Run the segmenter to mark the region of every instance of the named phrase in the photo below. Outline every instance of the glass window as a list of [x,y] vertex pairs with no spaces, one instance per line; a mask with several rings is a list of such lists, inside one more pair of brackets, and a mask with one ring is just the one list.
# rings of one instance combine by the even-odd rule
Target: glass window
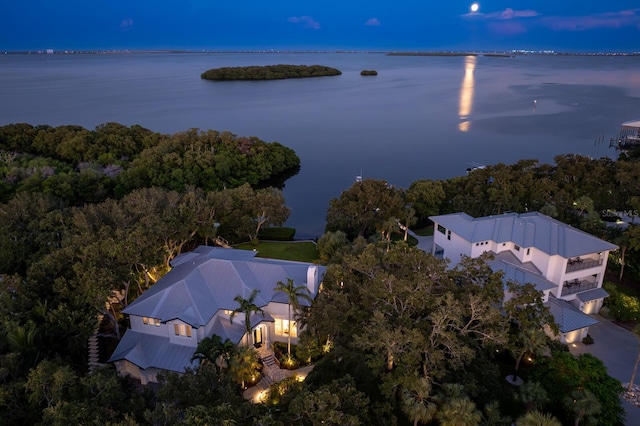
[[290,321],[283,319],[275,319],[275,334],[283,336],[289,335],[290,332],[291,337],[297,337],[297,326],[295,321]]
[[190,337],[192,336],[191,327],[190,325],[184,324],[180,324],[174,323],[174,331],[176,336]]

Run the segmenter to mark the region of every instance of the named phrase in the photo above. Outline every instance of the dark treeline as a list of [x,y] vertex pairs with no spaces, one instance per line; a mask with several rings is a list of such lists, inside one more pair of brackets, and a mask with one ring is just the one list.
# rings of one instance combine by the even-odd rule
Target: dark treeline
[[190,185],[209,191],[237,187],[245,183],[256,186],[281,174],[299,167],[299,159],[294,151],[276,142],[267,143],[254,137],[240,137],[228,132],[190,130],[172,135],[156,133],[136,125],[129,127],[116,123],[106,123],[91,131],[78,126],[34,126],[27,124],[13,124],[0,127],[0,201],[8,201],[14,194],[22,192],[41,193],[51,195],[70,205],[77,205],[87,202],[98,202],[111,197],[119,198],[137,188],[158,187],[179,191]]
[[294,65],[278,64],[280,65],[260,66],[232,67],[225,67],[208,70],[201,74],[201,78],[211,80],[267,80],[297,78],[302,78],[341,75],[341,71],[337,69],[325,66],[317,65]]

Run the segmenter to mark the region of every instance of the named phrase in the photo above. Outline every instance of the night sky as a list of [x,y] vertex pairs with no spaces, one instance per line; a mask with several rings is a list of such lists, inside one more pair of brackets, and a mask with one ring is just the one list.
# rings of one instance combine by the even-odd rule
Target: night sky
[[369,1],[355,0],[274,0],[266,1],[172,0],[1,0],[0,5],[0,51],[26,50],[149,49],[231,50],[242,49],[252,50],[263,49],[318,50],[344,49],[365,50],[549,50],[573,52],[614,51],[626,52],[640,51],[640,2],[636,0],[542,0],[478,1],[478,12],[471,12],[472,1],[446,0],[437,1],[421,0]]

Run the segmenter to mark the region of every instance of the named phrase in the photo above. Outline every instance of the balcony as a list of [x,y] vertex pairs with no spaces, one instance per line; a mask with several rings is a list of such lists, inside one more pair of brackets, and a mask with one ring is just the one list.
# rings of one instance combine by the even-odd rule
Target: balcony
[[597,287],[597,282],[591,282],[587,280],[582,280],[574,279],[576,280],[565,281],[563,285],[561,296],[565,296],[585,291],[593,289]]
[[579,257],[573,259],[569,259],[567,265],[566,269],[566,273],[577,271],[599,266],[603,265],[603,260],[601,259],[596,260],[591,258],[587,258],[583,259]]

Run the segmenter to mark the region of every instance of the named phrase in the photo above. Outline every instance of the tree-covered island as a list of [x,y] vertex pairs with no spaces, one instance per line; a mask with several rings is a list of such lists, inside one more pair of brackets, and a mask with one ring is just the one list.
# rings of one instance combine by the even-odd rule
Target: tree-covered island
[[202,79],[219,81],[238,80],[268,80],[298,78],[304,78],[341,75],[341,71],[337,69],[325,66],[317,65],[294,65],[280,64],[278,65],[256,66],[232,67],[225,67],[212,69],[208,70],[201,74]]

